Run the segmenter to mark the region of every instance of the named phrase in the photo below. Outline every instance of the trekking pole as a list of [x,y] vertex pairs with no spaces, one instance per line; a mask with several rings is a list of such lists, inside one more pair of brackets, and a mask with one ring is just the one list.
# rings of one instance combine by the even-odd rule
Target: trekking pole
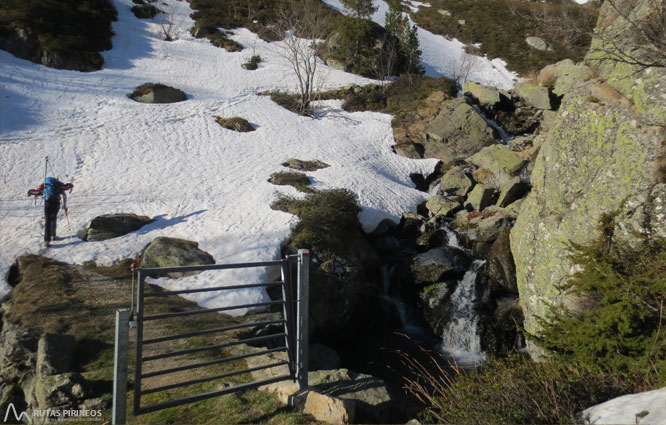
[[68,228],[70,235],[70,239],[74,238],[73,237],[73,236],[69,220],[68,215],[68,213],[67,208],[65,211],[66,219],[68,227]]
[[49,160],[47,155],[45,158],[45,164],[44,177],[44,181],[46,180],[48,167],[48,164]]

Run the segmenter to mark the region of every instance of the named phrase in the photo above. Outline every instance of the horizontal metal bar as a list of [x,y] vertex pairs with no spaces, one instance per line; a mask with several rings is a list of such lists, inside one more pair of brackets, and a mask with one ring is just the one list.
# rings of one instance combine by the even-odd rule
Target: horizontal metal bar
[[289,364],[287,361],[280,362],[262,366],[230,372],[213,376],[206,377],[160,387],[143,390],[141,394],[147,394],[164,391],[172,389],[196,384],[229,377],[257,371],[281,366]]
[[264,287],[281,285],[285,282],[281,281],[276,282],[248,284],[227,286],[223,286],[204,288],[189,289],[181,290],[169,291],[150,293],[145,293],[143,298],[150,297],[157,297],[175,295],[193,293],[209,292],[227,290],[231,290],[244,289],[258,287]]
[[239,385],[212,392],[195,395],[153,405],[138,408],[136,413],[141,414],[148,413],[160,410],[206,399],[226,394],[255,388],[272,383],[290,379],[293,379],[289,376],[286,375],[264,380]]
[[283,346],[254,353],[240,355],[218,359],[206,362],[182,366],[170,369],[147,373],[140,376],[142,378],[148,378],[165,374],[177,372],[224,363],[228,362],[272,353],[276,352],[285,351],[286,347]]
[[142,268],[136,269],[142,273],[151,274],[163,274],[175,272],[205,271],[210,270],[232,269],[243,268],[248,268],[280,265],[286,260],[275,260],[273,261],[243,263],[218,264],[206,265],[185,266],[169,267],[164,267]]
[[188,349],[174,352],[145,357],[141,359],[144,362],[162,359],[172,357],[216,349],[229,347],[246,343],[252,343],[266,341],[286,336],[285,332],[280,334],[277,334],[252,338],[241,340],[236,340],[231,342],[207,346]]
[[197,310],[182,312],[168,313],[150,316],[143,317],[143,321],[147,321],[161,319],[202,314],[210,313],[214,312],[234,310],[238,309],[247,308],[267,306],[281,304],[285,301],[280,300],[278,301],[273,301],[261,303],[249,304],[232,306],[208,309],[201,310]]
[[142,342],[145,345],[162,342],[188,338],[196,336],[222,332],[246,328],[273,325],[284,324],[285,320],[274,320],[276,321],[271,321],[251,323],[245,323],[238,325],[220,328],[211,329],[176,335],[165,337],[146,340]]

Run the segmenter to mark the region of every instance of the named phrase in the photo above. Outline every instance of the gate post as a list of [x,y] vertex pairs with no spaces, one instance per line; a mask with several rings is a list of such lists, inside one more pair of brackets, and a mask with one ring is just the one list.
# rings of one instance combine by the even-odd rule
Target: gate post
[[127,392],[128,355],[129,341],[129,309],[116,309],[115,336],[114,370],[113,391],[113,402],[112,425],[126,424]]
[[301,390],[308,388],[309,335],[309,251],[301,248],[298,252],[297,283],[298,314],[297,321],[297,376],[299,387]]

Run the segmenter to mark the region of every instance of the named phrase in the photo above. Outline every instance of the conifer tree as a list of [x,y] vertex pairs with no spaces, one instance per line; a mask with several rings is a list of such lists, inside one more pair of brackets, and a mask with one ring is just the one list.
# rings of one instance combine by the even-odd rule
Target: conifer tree
[[378,8],[373,4],[373,0],[341,0],[345,8],[349,10],[354,13],[357,18],[369,18]]
[[399,41],[399,48],[402,58],[405,72],[415,74],[421,74],[423,71],[420,61],[422,52],[419,48],[419,44],[416,25],[411,25],[408,17],[402,13],[402,6],[400,0],[389,0],[389,10],[385,16],[385,28],[388,33],[396,37]]

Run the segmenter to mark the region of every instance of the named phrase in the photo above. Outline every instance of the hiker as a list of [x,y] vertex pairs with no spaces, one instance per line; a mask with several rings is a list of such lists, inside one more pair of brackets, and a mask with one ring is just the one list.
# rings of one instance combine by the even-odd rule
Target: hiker
[[69,190],[71,194],[73,183],[63,183],[53,177],[47,177],[44,182],[36,189],[32,189],[28,191],[28,196],[43,196],[45,201],[44,205],[45,217],[45,231],[44,238],[45,246],[50,246],[50,244],[56,237],[56,227],[57,217],[60,207],[60,199],[62,196],[65,214],[67,215],[68,211],[66,204],[66,195],[65,191]]

